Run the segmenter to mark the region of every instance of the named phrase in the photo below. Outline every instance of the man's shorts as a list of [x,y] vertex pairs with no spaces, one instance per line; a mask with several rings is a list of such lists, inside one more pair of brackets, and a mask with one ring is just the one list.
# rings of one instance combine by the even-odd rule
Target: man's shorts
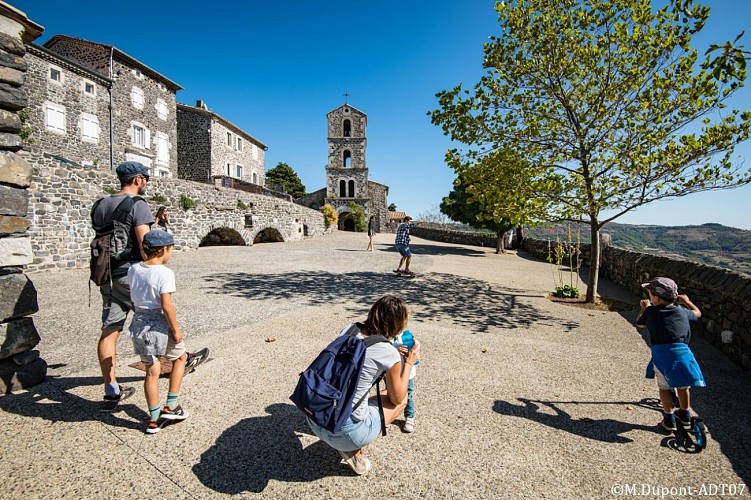
[[112,284],[107,283],[99,287],[103,302],[102,319],[102,330],[117,327],[118,330],[122,330],[129,311],[134,310],[134,306],[130,298],[130,290],[127,275],[112,279]]
[[[658,370],[656,366],[655,367],[653,363],[655,374],[655,378],[658,385],[658,389],[663,390],[671,390],[671,388],[663,374]],[[679,389],[686,389],[690,387],[688,386],[684,387],[680,387]]]
[[406,257],[408,257],[412,255],[410,250],[409,245],[403,244],[395,244],[396,247],[401,256]]
[[[170,335],[167,345],[166,351],[163,356],[170,361],[174,361],[182,356],[186,351],[184,341],[176,344]],[[140,359],[145,365],[150,366],[159,362],[159,356],[151,355],[140,355]]]

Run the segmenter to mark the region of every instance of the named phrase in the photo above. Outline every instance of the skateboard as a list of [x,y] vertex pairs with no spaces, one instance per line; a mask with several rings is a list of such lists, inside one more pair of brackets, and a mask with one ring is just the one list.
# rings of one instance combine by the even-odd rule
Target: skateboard
[[[202,350],[188,354],[188,359],[186,360],[185,375],[195,371],[197,367],[212,359],[210,356],[211,352],[209,348],[204,348]],[[161,356],[160,361],[160,375],[162,376],[169,375],[172,370],[172,362]],[[146,372],[146,366],[143,362],[139,361],[128,366]]]
[[409,273],[402,271],[400,271],[394,270],[394,273],[399,277],[414,278],[418,275],[415,273],[410,271]]

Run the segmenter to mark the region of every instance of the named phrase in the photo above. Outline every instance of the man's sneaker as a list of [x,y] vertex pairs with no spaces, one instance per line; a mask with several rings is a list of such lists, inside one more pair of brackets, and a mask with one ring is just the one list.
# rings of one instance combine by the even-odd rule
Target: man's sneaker
[[668,431],[673,432],[677,430],[675,416],[673,413],[663,413],[663,418],[660,424],[663,429]]
[[119,394],[116,396],[104,396],[104,400],[101,404],[100,409],[103,412],[114,412],[119,404],[133,395],[137,391],[132,387],[128,387],[118,386],[120,390]]
[[167,405],[165,405],[162,410],[159,419],[160,421],[164,420],[179,421],[184,420],[188,417],[188,413],[179,405],[172,409]]
[[155,434],[161,431],[163,426],[166,421],[160,419],[159,421],[151,420],[148,421],[147,426],[144,433],[151,434]]
[[209,359],[211,352],[208,347],[194,353],[188,353],[186,361],[185,371],[188,373],[192,372],[198,365],[204,362]]
[[415,430],[415,421],[414,417],[409,417],[411,418],[406,418],[406,420],[403,427],[403,432],[408,433],[413,433]]
[[348,452],[342,451],[338,451],[341,456],[357,475],[364,475],[368,473],[372,466],[370,461],[365,457],[362,454],[358,455],[353,451]]
[[690,409],[685,410],[681,409],[677,409],[675,412],[676,417],[684,427],[689,427],[691,424],[691,413]]

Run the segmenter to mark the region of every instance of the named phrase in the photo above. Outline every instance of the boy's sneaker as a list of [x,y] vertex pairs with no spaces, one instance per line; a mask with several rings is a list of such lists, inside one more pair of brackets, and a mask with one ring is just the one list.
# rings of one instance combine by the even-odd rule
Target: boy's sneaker
[[151,434],[155,434],[161,431],[163,425],[167,422],[160,419],[159,421],[151,420],[148,421],[147,426],[144,433]]
[[188,417],[188,413],[179,405],[172,409],[167,405],[165,405],[162,410],[159,419],[160,421],[164,420],[179,421],[184,420]]
[[415,421],[414,417],[409,417],[411,418],[406,418],[406,420],[403,427],[403,432],[408,433],[413,433],[415,430]]
[[104,396],[103,401],[100,407],[100,411],[105,412],[111,412],[115,411],[118,405],[123,401],[135,394],[136,390],[132,387],[128,387],[118,386],[121,392],[116,396]]
[[194,353],[188,353],[185,369],[186,373],[191,373],[196,367],[204,362],[209,359],[211,352],[208,347]]
[[681,409],[677,409],[675,412],[675,416],[681,423],[685,427],[689,427],[691,424],[691,413],[690,409],[685,410]]
[[352,451],[351,452],[339,451],[339,454],[352,469],[357,475],[364,475],[368,473],[372,466],[372,465],[368,458],[364,457],[362,454],[358,455]]
[[665,431],[673,432],[677,430],[676,422],[675,419],[675,415],[672,413],[663,413],[663,418],[661,422],[660,421],[660,425]]

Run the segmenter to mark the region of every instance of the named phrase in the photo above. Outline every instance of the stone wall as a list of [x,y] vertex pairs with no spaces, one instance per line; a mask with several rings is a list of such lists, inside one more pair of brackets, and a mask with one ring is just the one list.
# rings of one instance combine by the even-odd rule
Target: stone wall
[[[365,198],[369,198],[368,187],[368,170],[362,169],[326,168],[327,186],[326,188],[328,193],[327,198],[340,198],[344,199]],[[350,196],[349,185],[350,180],[354,182],[354,196]],[[345,181],[345,196],[341,196],[340,182]]]
[[24,83],[28,67],[24,57],[26,53],[25,43],[29,43],[42,33],[43,28],[29,20],[23,13],[2,2],[0,6],[0,121],[2,125],[0,136],[0,394],[29,387],[45,380],[47,365],[35,348],[41,339],[30,315],[38,311],[37,294],[35,287],[23,271],[23,266],[32,262],[32,250],[27,211],[29,204],[28,189],[32,179],[32,166],[17,153],[23,145],[19,133],[24,126],[18,114],[27,104],[27,89]]
[[[215,117],[210,128],[212,153],[211,157],[212,175],[226,175],[239,178],[243,181],[263,186],[265,182],[265,146],[261,143],[256,143],[254,139],[237,127],[230,127],[228,123]],[[241,175],[237,177],[236,168],[239,164],[242,169]],[[238,138],[242,139],[240,149],[236,146]],[[228,134],[230,134],[233,145],[228,145]],[[229,162],[230,172],[225,171]]]
[[469,231],[460,231],[452,230],[441,225],[437,225],[426,223],[420,223],[410,231],[411,234],[418,237],[435,241],[467,245],[495,248],[496,244],[496,236],[488,233],[481,233]]
[[[318,211],[276,198],[222,187],[171,178],[151,178],[146,197],[154,213],[161,204],[168,207],[177,249],[187,250],[197,248],[204,237],[214,229],[225,227],[236,230],[248,245],[252,244],[256,235],[265,228],[275,228],[286,241],[321,235],[326,231],[322,214]],[[89,244],[94,234],[88,217],[93,201],[107,194],[106,189],[119,190],[119,182],[107,168],[64,166],[57,159],[26,153],[26,157],[34,167],[34,179],[31,185],[28,213],[32,223],[30,232],[34,257],[28,268],[32,270],[84,267],[89,263]],[[197,203],[195,207],[187,210],[181,208],[181,195]],[[238,208],[238,200],[247,205],[247,209]],[[166,201],[152,200],[157,196]]]
[[211,127],[211,117],[206,113],[193,112],[191,108],[178,103],[177,110],[178,149],[178,162],[180,166],[177,173],[180,179],[190,180],[208,183],[211,179],[211,139],[209,131]]
[[371,180],[368,180],[368,192],[370,197],[369,210],[366,211],[367,216],[374,216],[376,232],[389,232],[389,212],[387,208],[387,204],[388,186]]
[[[702,312],[702,319],[694,325],[693,330],[727,354],[734,362],[747,369],[751,369],[751,276],[737,273],[725,269],[687,261],[629,251],[610,246],[602,246],[600,275],[641,295],[641,284],[657,276],[665,276],[677,281],[680,293],[686,293]],[[540,258],[546,258],[548,254],[548,241],[526,238],[522,248]],[[581,245],[583,264],[589,263],[590,245]]]

